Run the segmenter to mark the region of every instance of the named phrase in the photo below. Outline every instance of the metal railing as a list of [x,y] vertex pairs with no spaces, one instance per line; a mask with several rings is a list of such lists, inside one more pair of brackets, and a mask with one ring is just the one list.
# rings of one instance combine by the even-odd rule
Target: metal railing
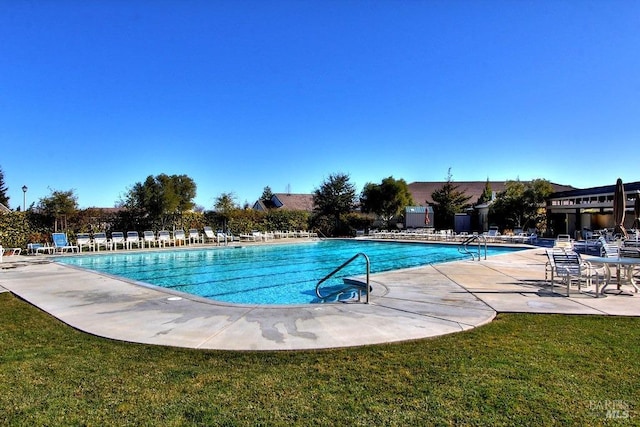
[[320,229],[314,229],[313,231],[317,234],[320,240],[323,240],[328,239],[326,235],[324,235]]
[[320,292],[320,288],[323,283],[359,257],[364,257],[366,264],[366,299],[365,303],[369,304],[370,284],[370,261],[367,255],[363,253],[358,253],[338,267],[319,281],[316,286],[316,294],[322,301],[332,295],[338,295],[354,288],[358,289],[358,301],[361,301],[363,286],[352,283],[346,286],[340,290],[329,295],[322,296]]
[[469,245],[475,241],[477,242],[477,259],[479,262],[482,257],[482,248],[484,248],[484,259],[487,260],[487,240],[486,236],[482,235],[473,235],[470,236],[462,242],[458,249],[460,253],[466,254],[471,256],[474,261],[476,260],[476,255],[469,249]]

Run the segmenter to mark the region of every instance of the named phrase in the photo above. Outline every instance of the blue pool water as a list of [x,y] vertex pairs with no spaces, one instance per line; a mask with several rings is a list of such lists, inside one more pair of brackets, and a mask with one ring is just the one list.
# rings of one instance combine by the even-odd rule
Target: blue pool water
[[[275,245],[139,252],[115,253],[57,258],[59,262],[150,284],[215,300],[243,304],[302,304],[318,302],[315,292],[317,282],[341,264],[357,253],[365,253],[370,259],[371,274],[379,272],[469,258],[458,252],[457,246],[431,244],[386,242],[374,242],[347,240],[326,240],[306,243]],[[326,286],[337,286],[343,277],[364,275],[366,261],[361,257],[327,282]],[[510,252],[518,249],[489,247],[488,255]]]

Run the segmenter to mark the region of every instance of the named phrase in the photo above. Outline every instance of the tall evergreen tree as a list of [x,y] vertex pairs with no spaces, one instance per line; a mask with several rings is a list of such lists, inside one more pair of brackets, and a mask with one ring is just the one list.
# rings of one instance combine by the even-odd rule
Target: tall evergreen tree
[[271,199],[273,196],[274,195],[270,187],[271,186],[265,186],[263,190],[263,192],[260,198],[260,200],[271,200]]
[[340,219],[342,215],[349,213],[355,208],[356,192],[355,186],[351,183],[348,174],[337,173],[330,175],[328,179],[324,181],[320,187],[314,191],[313,197],[314,205],[314,210],[316,214],[331,217],[334,221],[334,226],[336,231],[340,231]]
[[477,202],[477,204],[484,204],[492,200],[493,193],[492,190],[491,185],[489,181],[489,178],[487,178],[483,192],[479,198]]
[[432,198],[436,206],[434,210],[435,224],[439,229],[454,228],[455,214],[461,212],[470,206],[469,201],[472,197],[459,190],[459,186],[454,184],[451,172],[451,168],[449,168],[445,184],[439,189],[432,193]]

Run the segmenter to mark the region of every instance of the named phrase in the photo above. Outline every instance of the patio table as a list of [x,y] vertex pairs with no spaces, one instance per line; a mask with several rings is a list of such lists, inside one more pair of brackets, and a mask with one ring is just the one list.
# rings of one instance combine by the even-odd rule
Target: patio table
[[591,257],[585,260],[592,264],[599,264],[604,266],[606,272],[605,283],[600,292],[603,294],[607,286],[611,284],[611,267],[615,265],[616,271],[616,281],[617,289],[620,290],[621,282],[621,270],[625,269],[625,276],[628,284],[634,287],[636,294],[640,289],[636,283],[633,273],[634,267],[640,266],[640,258],[631,258],[597,257]]

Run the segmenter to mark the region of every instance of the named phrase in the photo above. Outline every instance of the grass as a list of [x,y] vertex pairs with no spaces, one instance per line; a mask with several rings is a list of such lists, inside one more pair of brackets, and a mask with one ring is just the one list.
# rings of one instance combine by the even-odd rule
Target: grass
[[[628,425],[639,422],[635,410],[640,398],[640,318],[545,315],[501,315],[492,323],[474,330],[427,340],[348,349],[290,352],[241,352],[203,351],[116,342],[80,333],[6,292],[0,296],[0,425],[407,425]],[[608,419],[613,414],[631,418]]]

